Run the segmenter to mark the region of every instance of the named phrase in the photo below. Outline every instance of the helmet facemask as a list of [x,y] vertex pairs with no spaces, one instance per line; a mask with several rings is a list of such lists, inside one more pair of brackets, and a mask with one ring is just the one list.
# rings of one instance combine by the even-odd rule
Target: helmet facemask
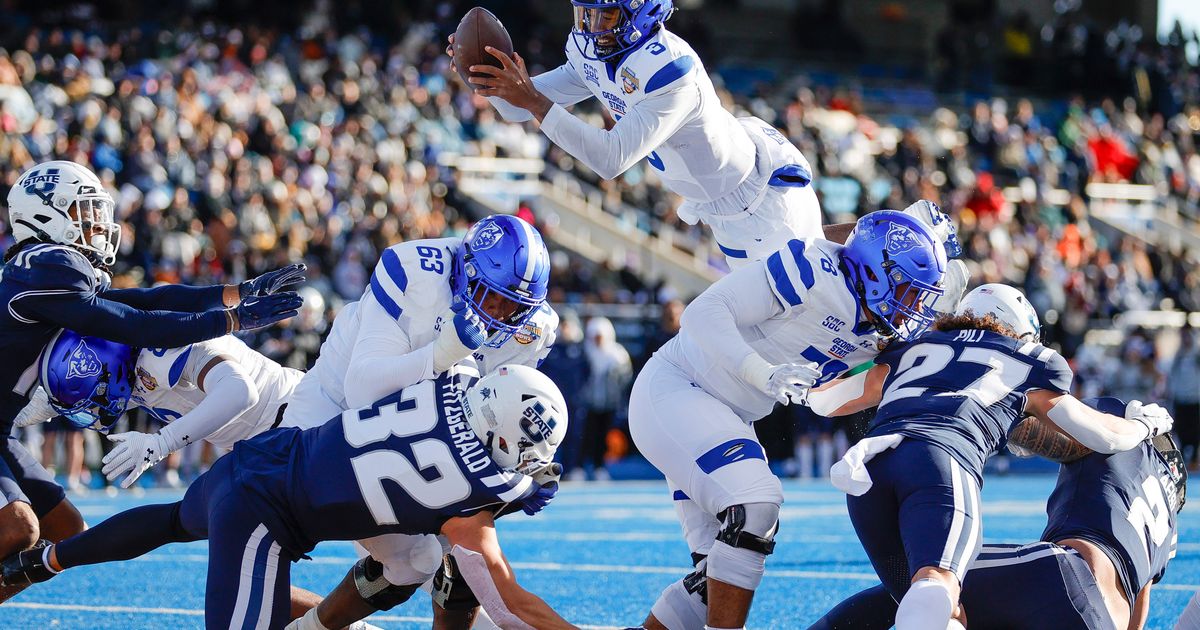
[[[943,294],[943,290],[938,286],[925,283],[910,277],[895,261],[885,260],[883,265],[887,275],[888,292],[881,298],[863,297],[869,311],[875,316],[877,328],[884,334],[897,337],[902,340],[909,340],[918,336],[929,328],[937,317],[937,313],[928,306],[939,296]],[[861,270],[874,282],[877,281],[872,270],[868,267]]]
[[635,48],[651,36],[664,21],[669,18],[674,9],[672,2],[660,0],[571,0],[574,7],[574,24],[571,35],[579,52],[584,58],[595,61],[608,61]]
[[125,411],[130,399],[128,395],[120,395],[116,392],[110,392],[109,384],[113,376],[106,365],[97,379],[91,393],[74,404],[65,403],[56,399],[53,392],[47,388],[50,406],[70,424],[78,428],[89,428],[106,433]]
[[500,347],[521,329],[526,322],[543,302],[519,291],[497,286],[475,272],[473,263],[468,260],[464,265],[464,271],[467,277],[465,299],[472,310],[487,328],[488,338],[484,345],[488,347]]
[[120,225],[114,221],[114,201],[105,191],[78,194],[74,204],[68,211],[72,227],[68,229],[65,236],[71,244],[95,256],[103,265],[111,265],[114,261],[120,243],[121,231]]

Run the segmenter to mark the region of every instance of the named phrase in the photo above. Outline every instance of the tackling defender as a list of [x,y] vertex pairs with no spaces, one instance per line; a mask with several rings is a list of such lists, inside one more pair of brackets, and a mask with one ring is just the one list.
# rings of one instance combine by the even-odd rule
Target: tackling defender
[[[516,509],[535,510],[554,490],[534,483],[532,477],[552,465],[552,457],[567,429],[567,409],[560,392],[547,377],[526,366],[502,366],[463,392],[463,376],[453,373],[411,386],[313,429],[283,428],[240,442],[190,487],[181,502],[144,506],[118,514],[97,527],[121,532],[120,524],[145,519],[168,523],[169,542],[210,540],[205,619],[207,628],[281,628],[290,620],[287,595],[291,562],[301,559],[321,540],[357,540],[390,532],[445,535],[451,541],[455,575],[465,581],[491,616],[504,628],[573,628],[536,597],[520,588],[499,548],[493,520]],[[43,550],[23,552],[3,562],[5,583],[41,582],[79,563],[80,551],[91,544],[91,530]],[[164,540],[125,540],[121,559],[136,557],[161,546]],[[292,627],[307,629],[342,625],[314,609]],[[417,585],[398,591],[377,577],[376,598],[395,602],[411,595]]]
[[[236,330],[259,328],[294,316],[302,300],[293,292],[266,294],[258,290],[263,282],[248,281],[239,285],[204,287],[167,286],[150,289],[111,289],[105,267],[115,260],[121,228],[113,219],[114,202],[92,171],[69,161],[52,161],[35,166],[22,174],[7,196],[9,220],[16,243],[8,250],[0,284],[0,300],[8,307],[0,312],[0,343],[7,353],[0,379],[0,435],[5,439],[0,451],[0,554],[7,555],[33,546],[40,537],[57,541],[84,529],[84,522],[61,488],[11,434],[13,420],[25,404],[36,380],[35,364],[40,351],[60,328],[68,328],[125,343],[171,347],[218,337]],[[16,590],[0,590],[0,600],[10,597]],[[266,275],[274,278],[282,269]]]
[[[1169,434],[1162,434],[1130,450],[1111,455],[1094,453],[1034,418],[1026,418],[1009,437],[1009,443],[1062,462],[1056,487],[1047,502],[1048,523],[1039,542],[1026,545],[985,545],[963,583],[961,598],[972,629],[1087,630],[1122,630],[1143,627],[1148,615],[1151,586],[1160,580],[1176,550],[1177,515],[1185,503],[1187,474],[1184,459]],[[810,630],[886,630],[895,624],[896,603],[882,585],[849,597],[812,626]],[[1113,397],[1082,401],[1092,407],[1115,416],[1125,416],[1126,404]]]
[[1131,402],[1121,418],[1088,408],[1068,393],[1073,375],[1061,355],[1035,342],[1040,329],[1035,311],[1019,291],[1001,284],[981,285],[965,297],[954,315],[939,319],[933,331],[912,342],[889,347],[878,356],[874,368],[808,397],[819,415],[838,416],[880,406],[867,437],[849,451],[830,473],[835,486],[848,492],[849,515],[876,572],[893,598],[900,602],[896,617],[897,630],[940,627],[963,615],[958,606],[960,586],[981,547],[979,491],[984,463],[1021,419],[1030,414],[1099,453],[1114,453],[1134,448],[1144,440],[1171,429],[1171,418],[1159,406]]
[[743,628],[752,597],[763,575],[766,556],[772,553],[783,495],[780,483],[770,469],[750,423],[769,413],[776,403],[802,402],[810,386],[829,380],[876,355],[890,340],[912,338],[929,325],[928,301],[943,293],[938,286],[948,263],[943,245],[925,224],[899,211],[878,211],[860,219],[844,246],[820,239],[794,240],[766,259],[739,268],[710,287],[684,310],[681,332],[653,355],[634,383],[629,410],[630,431],[641,453],[666,475],[697,571],[668,587],[653,606],[646,628]]

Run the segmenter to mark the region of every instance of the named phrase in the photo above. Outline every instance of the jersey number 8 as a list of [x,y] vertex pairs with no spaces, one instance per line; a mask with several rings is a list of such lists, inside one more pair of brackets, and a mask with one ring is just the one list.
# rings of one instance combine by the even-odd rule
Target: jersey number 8
[[[399,524],[395,511],[382,485],[385,479],[396,482],[414,500],[431,509],[439,509],[468,498],[471,492],[471,485],[456,464],[454,455],[443,441],[431,437],[411,444],[413,460],[394,450],[374,450],[352,458],[350,462],[363,497],[375,521],[380,525]],[[405,390],[404,394],[413,396],[377,409],[347,410],[341,416],[345,440],[357,449],[392,437],[408,437],[428,432],[436,426],[439,417],[436,411],[435,382],[425,381]],[[432,480],[427,480],[420,472],[432,468],[438,475]]]

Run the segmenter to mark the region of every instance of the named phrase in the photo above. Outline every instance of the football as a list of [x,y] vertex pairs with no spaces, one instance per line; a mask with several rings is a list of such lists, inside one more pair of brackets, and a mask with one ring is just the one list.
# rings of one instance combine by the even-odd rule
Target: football
[[474,87],[468,80],[471,74],[468,68],[474,65],[489,65],[500,67],[501,63],[484,49],[487,45],[512,56],[513,46],[510,35],[496,16],[484,8],[476,7],[466,13],[457,27],[454,43],[454,58],[456,67],[461,78],[469,86]]

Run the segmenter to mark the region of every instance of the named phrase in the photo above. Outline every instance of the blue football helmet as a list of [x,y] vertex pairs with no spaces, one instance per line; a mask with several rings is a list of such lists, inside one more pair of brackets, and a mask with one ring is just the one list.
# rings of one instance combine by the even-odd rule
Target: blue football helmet
[[949,263],[943,244],[936,239],[930,229],[919,220],[894,210],[880,210],[860,218],[846,241],[842,255],[858,296],[874,316],[876,328],[886,335],[893,335],[905,340],[911,339],[923,332],[931,325],[936,315],[927,305],[943,292],[939,285]]
[[575,15],[572,38],[582,56],[591,60],[606,61],[637,47],[666,21],[675,10],[672,0],[572,0]]
[[456,299],[462,299],[487,327],[489,337],[484,346],[499,347],[515,334],[546,300],[550,270],[548,250],[536,228],[525,221],[510,215],[492,215],[481,220],[469,230],[455,255],[452,286]]
[[137,351],[126,345],[80,334],[64,329],[59,332],[43,350],[39,368],[40,383],[47,393],[51,406],[73,426],[107,431],[125,411],[131,397]]

